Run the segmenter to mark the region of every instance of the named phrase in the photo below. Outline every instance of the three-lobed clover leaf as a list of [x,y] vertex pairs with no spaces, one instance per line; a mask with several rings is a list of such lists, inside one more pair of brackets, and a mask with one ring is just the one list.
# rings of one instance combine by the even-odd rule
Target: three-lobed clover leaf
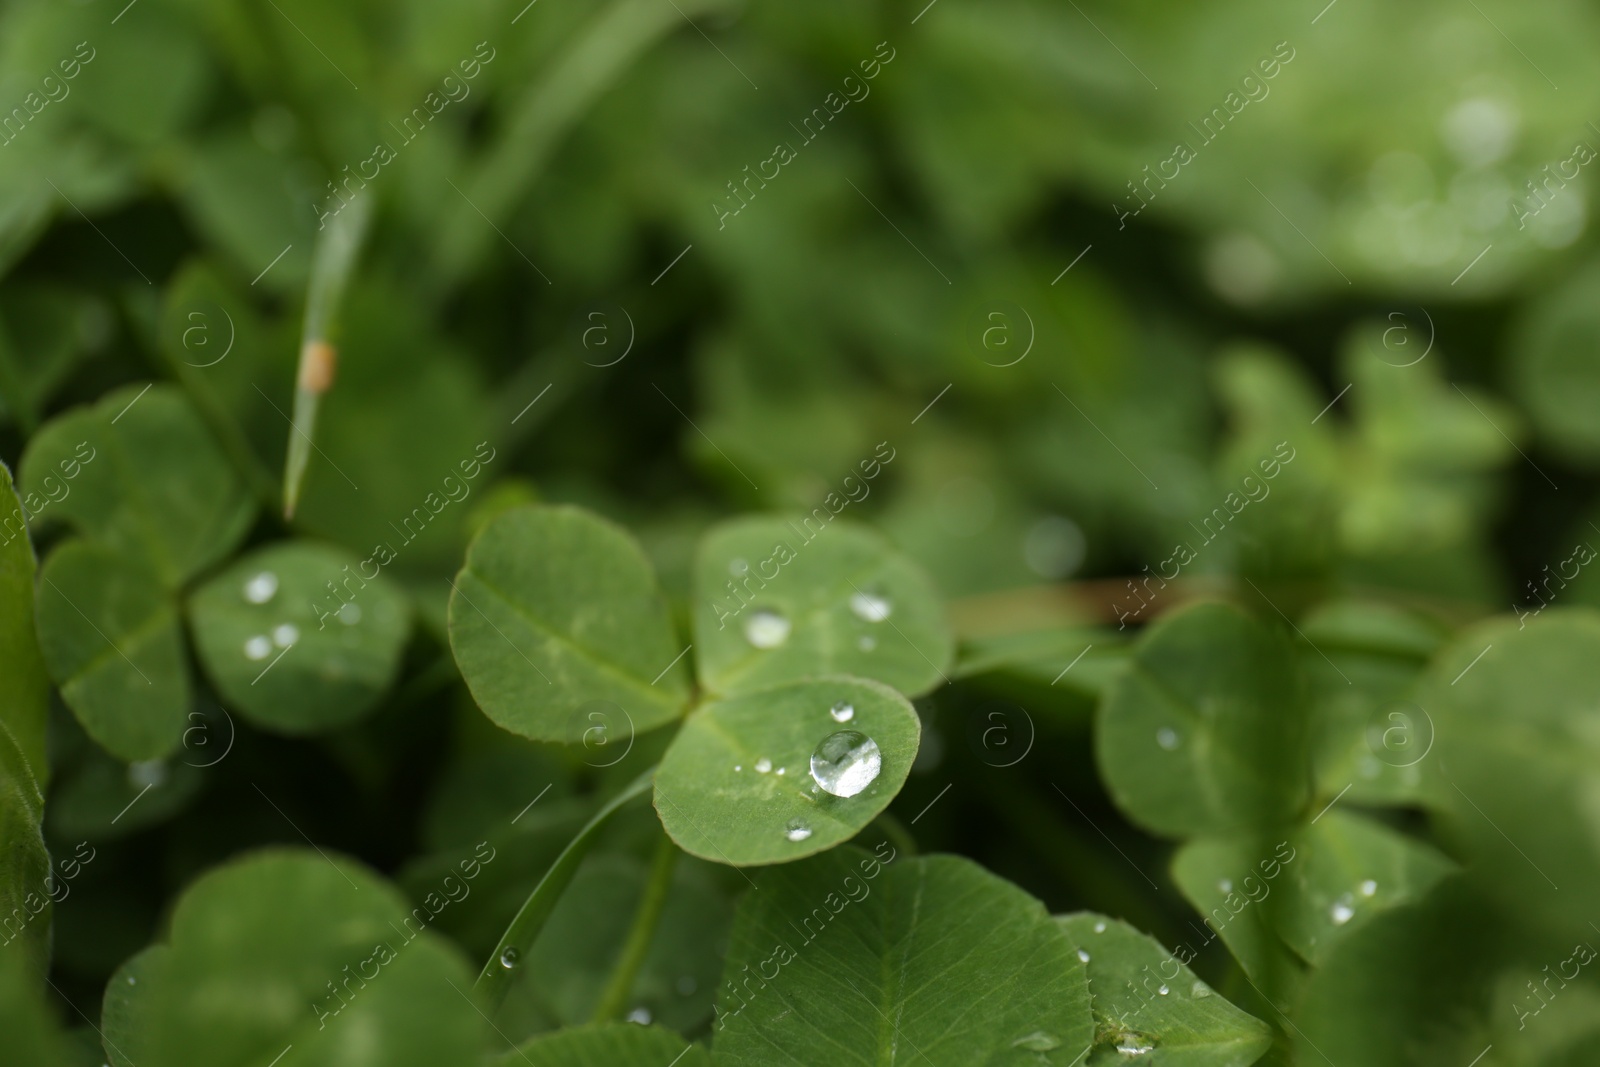
[[1142,1060],[1174,1067],[1246,1067],[1260,1058],[1273,1042],[1269,1026],[1228,1002],[1185,966],[1194,955],[1193,950],[1168,953],[1158,942],[1117,919],[1085,912],[1059,916],[1056,920],[1074,944],[1086,968],[1096,1029],[1095,1048],[1085,1061],[1091,1067]]
[[705,687],[716,694],[735,694],[815,674],[847,674],[879,680],[913,696],[946,679],[953,645],[938,596],[923,572],[872,530],[840,519],[821,526],[814,516],[791,520],[763,516],[729,521],[708,532],[696,554],[693,606],[698,674]]
[[255,511],[254,503],[202,420],[179,390],[168,386],[128,387],[108,394],[92,407],[75,408],[53,420],[31,439],[20,468],[25,505],[43,521],[66,520],[87,538],[148,567],[166,588],[174,588],[228,555],[246,533]]
[[227,704],[263,727],[295,734],[323,731],[352,721],[368,713],[392,683],[410,625],[406,597],[377,569],[367,572],[362,561],[341,548],[307,542],[279,542],[243,557],[195,591],[188,608],[198,655]]
[[109,751],[125,760],[150,760],[166,755],[179,745],[189,708],[190,683],[178,612],[169,592],[146,563],[84,540],[74,539],[56,549],[42,567],[36,615],[40,650],[61,695],[90,736]]
[[1094,1034],[1085,969],[1066,933],[1036,899],[966,859],[936,855],[890,863],[895,851],[882,843],[873,854],[852,845],[766,871],[740,904],[724,971],[712,1041],[717,1064],[798,1067],[926,1063],[936,1067],[1059,1065],[1079,1064]]
[[850,838],[888,806],[907,778],[920,741],[920,721],[907,700],[888,686],[862,678],[826,677],[758,689],[707,704],[693,711],[664,757],[655,779],[654,804],[668,832],[684,850],[708,860],[740,866],[790,861],[827,849]]
[[1293,819],[1307,799],[1305,764],[1306,724],[1295,650],[1283,637],[1235,607],[1210,602],[1180,610],[1156,623],[1141,639],[1129,666],[1101,703],[1096,741],[1097,761],[1112,797],[1133,821],[1158,834],[1180,837],[1284,824]]
[[450,643],[461,672],[480,708],[497,724],[517,734],[540,740],[579,742],[594,725],[590,711],[622,709],[634,729],[641,732],[665,724],[682,714],[689,692],[689,669],[680,657],[665,601],[648,562],[630,535],[607,521],[574,507],[528,506],[501,513],[476,537],[454,582],[449,611]]
[[269,849],[244,856],[206,873],[183,894],[172,916],[166,945],[144,953],[112,980],[116,995],[108,994],[108,1053],[141,1067],[254,1067],[278,1061],[278,1067],[419,1067],[476,1063],[483,1049],[484,1021],[469,998],[470,968],[450,944],[430,930],[392,887],[356,862],[298,849]]

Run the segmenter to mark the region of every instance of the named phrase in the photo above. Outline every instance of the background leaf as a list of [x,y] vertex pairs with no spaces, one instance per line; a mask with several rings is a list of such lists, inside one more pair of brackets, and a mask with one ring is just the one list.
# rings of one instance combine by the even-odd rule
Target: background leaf
[[698,1046],[690,1046],[675,1034],[662,1028],[613,1023],[575,1028],[535,1039],[492,1059],[496,1067],[504,1067],[529,1062],[546,1067],[656,1067],[668,1063],[685,1067],[710,1067],[712,1057]]
[[302,542],[282,542],[243,557],[195,592],[189,604],[191,627],[200,658],[227,704],[264,727],[290,733],[321,732],[350,722],[368,713],[393,681],[409,626],[407,601],[369,557],[366,561],[331,546]]
[[63,698],[90,736],[114,754],[126,760],[155,759],[178,746],[191,696],[188,669],[176,607],[156,575],[139,562],[77,539],[61,546],[47,559],[42,570],[37,618],[40,651]]

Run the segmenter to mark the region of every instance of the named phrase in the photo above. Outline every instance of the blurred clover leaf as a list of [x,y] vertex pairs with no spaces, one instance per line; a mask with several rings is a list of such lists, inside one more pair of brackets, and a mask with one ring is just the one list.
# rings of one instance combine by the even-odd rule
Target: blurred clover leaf
[[491,1059],[492,1067],[516,1067],[529,1063],[548,1067],[711,1067],[712,1059],[702,1047],[689,1044],[675,1033],[660,1027],[613,1023],[575,1027],[539,1037]]

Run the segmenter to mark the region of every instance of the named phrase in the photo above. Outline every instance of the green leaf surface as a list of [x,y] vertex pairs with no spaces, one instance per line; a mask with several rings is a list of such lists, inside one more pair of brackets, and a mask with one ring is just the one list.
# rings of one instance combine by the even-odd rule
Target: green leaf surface
[[1272,1042],[1272,1031],[1266,1024],[1232,1005],[1185,966],[1189,953],[1169,953],[1158,942],[1121,921],[1091,913],[1077,913],[1056,918],[1085,961],[1096,1027],[1095,1048],[1086,1061],[1091,1067],[1126,1062],[1133,1058],[1156,1067],[1245,1067],[1259,1059]]
[[0,1044],[0,1067],[68,1067],[68,1043],[42,992],[44,986],[29,956],[20,952],[0,950],[0,1032],[5,1033],[5,1041]]
[[699,677],[711,692],[730,695],[818,674],[846,674],[875,679],[914,696],[945,680],[954,648],[940,600],[925,574],[874,531],[847,521],[834,521],[827,508],[797,519],[753,518],[730,521],[707,533],[696,556],[694,619]]
[[1433,848],[1366,817],[1331,809],[1294,836],[1296,860],[1288,865],[1288,884],[1293,890],[1285,907],[1274,913],[1283,939],[1311,964],[1320,966],[1340,939],[1361,928],[1378,913],[1420,899],[1456,866]]
[[490,1062],[497,1067],[516,1067],[529,1063],[544,1067],[696,1067],[710,1067],[712,1059],[702,1047],[690,1045],[675,1033],[660,1027],[613,1023],[579,1027],[539,1037],[493,1058]]
[[1141,640],[1128,670],[1117,679],[1100,709],[1096,743],[1097,764],[1116,803],[1133,821],[1156,833],[1179,837],[1285,824],[1306,801],[1304,701],[1293,648],[1280,635],[1232,606],[1201,603],[1161,619]]
[[172,950],[167,944],[153,944],[126,960],[111,977],[102,996],[100,1026],[103,1050],[109,1067],[138,1067],[147,1051],[143,1044],[148,1032],[139,1016],[142,992],[139,986],[159,985]]
[[1201,917],[1195,948],[1201,950],[1220,937],[1257,989],[1285,1008],[1299,986],[1305,967],[1278,932],[1280,914],[1295,905],[1287,899],[1293,891],[1286,874],[1302,856],[1286,834],[1280,839],[1237,837],[1188,841],[1175,855],[1170,869],[1174,880]]
[[1038,901],[967,860],[950,856],[922,857],[884,866],[894,851],[881,844],[876,855],[851,846],[763,873],[757,888],[746,895],[739,909],[725,968],[713,1045],[718,1064],[811,1067],[820,1063],[845,1065],[926,1064],[942,1067],[1069,1065],[1078,1062],[1094,1037],[1088,983],[1071,941]]
[[1600,661],[1600,612],[1553,608],[1525,623],[1502,617],[1464,631],[1432,664],[1417,700],[1434,718],[1438,735],[1437,754],[1456,833],[1479,878],[1505,906],[1531,923],[1553,930],[1586,929],[1593,916],[1588,903],[1600,892],[1600,847],[1592,830],[1595,806],[1600,800],[1600,704],[1595,703],[1596,666]]
[[7,775],[27,776],[39,791],[46,786],[49,772],[45,749],[45,732],[49,708],[49,680],[38,647],[34,624],[35,578],[36,564],[22,505],[14,490],[10,470],[0,463],[0,731],[8,735],[25,762],[21,766],[5,767]]
[[578,508],[533,506],[514,509],[495,517],[472,544],[450,600],[450,642],[461,672],[480,707],[497,725],[538,740],[579,741],[593,724],[587,715],[594,708],[621,709],[636,731],[643,732],[681,715],[689,688],[688,667],[679,654],[665,602],[648,563],[632,538],[614,525]]
[[283,542],[266,547],[235,562],[195,592],[188,605],[191,628],[200,659],[228,705],[263,727],[293,734],[319,732],[349,723],[368,713],[392,683],[409,629],[408,605],[403,594],[380,571],[363,571],[362,562],[342,548],[307,542]]
[[146,956],[131,969],[136,979],[121,1010],[129,1043],[138,1048],[137,1067],[262,1067],[281,1055],[276,1067],[427,1067],[474,1062],[482,1050],[483,1019],[468,998],[469,970],[457,951],[415,921],[401,896],[364,866],[302,850],[274,849],[253,853],[210,871],[185,892],[172,917],[168,948],[155,967]]
[[174,587],[226,556],[246,533],[255,509],[242,483],[188,400],[176,388],[130,386],[108,394],[92,407],[76,408],[51,421],[30,442],[21,467],[25,496],[49,502],[31,510],[52,521],[64,519],[90,539],[147,563],[167,587]]
[[[654,805],[670,835],[687,851],[710,861],[741,866],[791,861],[832,847],[856,834],[889,805],[906,780],[918,748],[922,726],[914,710],[901,694],[876,681],[834,676],[784,684],[706,704],[692,713],[663,758],[655,783]],[[858,740],[844,760],[857,768],[831,790],[824,790],[812,773],[813,757],[825,740],[848,732],[876,744],[877,773],[863,784],[874,758]]]
[[42,567],[36,620],[41,653],[63,698],[90,736],[112,753],[126,760],[147,760],[164,756],[179,744],[189,707],[190,683],[177,611],[157,575],[135,560],[79,539],[58,547]]

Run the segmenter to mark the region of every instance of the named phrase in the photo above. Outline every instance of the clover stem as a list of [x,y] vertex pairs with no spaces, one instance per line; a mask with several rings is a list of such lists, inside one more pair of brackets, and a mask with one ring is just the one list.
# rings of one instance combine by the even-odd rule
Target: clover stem
[[652,766],[628,786],[602,806],[566,847],[532,891],[504,933],[475,983],[474,990],[490,1014],[504,1001],[514,977],[520,973],[519,963],[527,955],[560,898],[600,833],[618,811],[636,799],[649,795],[657,767]]
[[662,832],[645,887],[621,953],[605,988],[599,998],[591,1020],[595,1023],[613,1021],[620,1016],[653,940],[670,888],[679,850],[669,836]]

